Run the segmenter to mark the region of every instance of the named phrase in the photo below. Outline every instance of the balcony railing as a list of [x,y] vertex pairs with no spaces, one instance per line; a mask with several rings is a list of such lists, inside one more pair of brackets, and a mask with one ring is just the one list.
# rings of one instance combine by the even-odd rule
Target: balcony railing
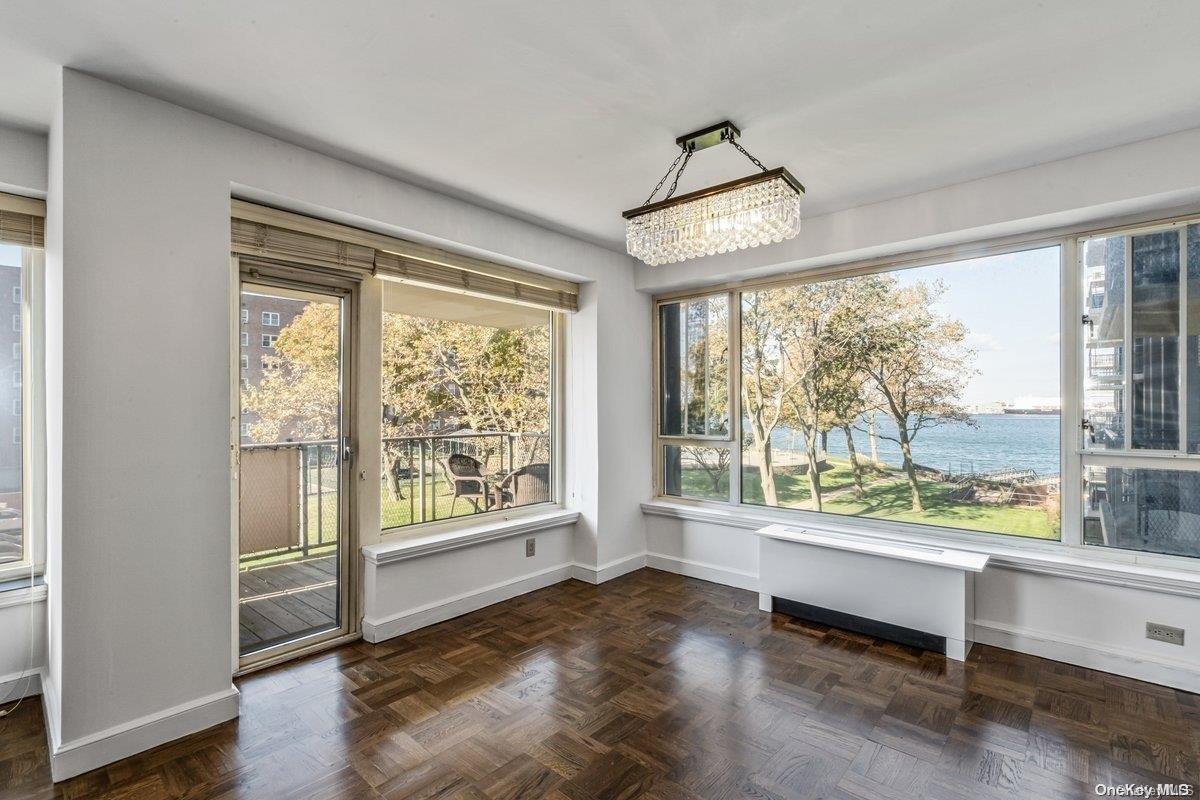
[[324,552],[336,544],[338,535],[339,479],[336,442],[331,440],[241,445],[240,452],[240,557],[243,563],[292,554],[307,556],[314,550]]
[[[522,468],[537,464],[548,465],[550,459],[548,434],[517,432],[472,432],[441,435],[427,435],[383,438],[383,452],[381,524],[384,529],[485,512],[504,504],[496,493],[507,476]],[[480,481],[471,481],[471,499],[464,496],[461,479],[457,487],[449,463],[451,455],[468,455],[479,463]]]
[[[381,499],[381,524],[386,529],[462,516],[549,499],[550,440],[548,434],[523,432],[475,432],[386,438],[382,440]],[[340,489],[337,445],[331,440],[242,445],[240,449],[240,557],[243,565],[262,563],[264,559],[327,553],[337,544]],[[455,481],[450,471],[450,457],[461,453],[478,461],[479,481]],[[509,476],[523,468],[539,472],[517,491]]]

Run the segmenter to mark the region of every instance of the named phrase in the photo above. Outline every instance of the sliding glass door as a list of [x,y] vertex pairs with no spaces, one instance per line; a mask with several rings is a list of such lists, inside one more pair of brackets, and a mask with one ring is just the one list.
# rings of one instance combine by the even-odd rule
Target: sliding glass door
[[243,277],[237,330],[239,417],[238,446],[238,639],[242,666],[275,660],[349,633],[348,588],[349,519],[348,462],[351,458],[347,396],[348,378],[349,304],[346,290],[282,280],[270,281],[257,272],[253,280]]

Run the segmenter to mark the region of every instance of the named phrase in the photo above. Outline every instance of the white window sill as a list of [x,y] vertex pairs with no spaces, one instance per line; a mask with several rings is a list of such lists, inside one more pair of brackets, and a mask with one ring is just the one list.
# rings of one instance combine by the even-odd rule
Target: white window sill
[[711,523],[753,532],[768,525],[782,523],[794,528],[818,532],[875,538],[881,541],[913,545],[949,547],[989,556],[988,567],[1014,570],[1200,598],[1200,566],[1199,559],[1176,559],[1187,563],[1179,567],[1133,562],[1129,553],[1097,552],[1099,548],[1071,548],[1060,544],[1034,540],[1028,542],[1010,543],[1011,537],[982,533],[977,538],[971,534],[951,534],[940,536],[901,530],[882,530],[856,524],[849,517],[847,522],[803,519],[785,512],[775,512],[663,499],[657,499],[641,504],[643,514]]
[[495,519],[468,526],[416,536],[411,536],[364,546],[361,553],[369,564],[382,565],[424,556],[517,535],[574,524],[579,517],[579,512],[556,508],[550,511],[504,519]]
[[30,586],[28,580],[7,582],[5,583],[19,583],[19,585],[8,587],[0,586],[0,609],[15,606],[21,606],[28,605],[31,601],[35,603],[44,602],[47,596],[47,585],[39,579],[34,585]]

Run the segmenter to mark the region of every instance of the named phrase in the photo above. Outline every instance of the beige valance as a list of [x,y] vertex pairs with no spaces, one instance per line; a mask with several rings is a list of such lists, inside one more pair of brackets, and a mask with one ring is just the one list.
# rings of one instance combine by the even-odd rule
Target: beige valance
[[38,248],[44,247],[44,228],[45,206],[44,201],[0,192],[0,242]]
[[561,311],[577,311],[579,285],[573,282],[451,251],[234,199],[232,205],[232,250],[236,253],[354,273],[376,275],[386,279]]

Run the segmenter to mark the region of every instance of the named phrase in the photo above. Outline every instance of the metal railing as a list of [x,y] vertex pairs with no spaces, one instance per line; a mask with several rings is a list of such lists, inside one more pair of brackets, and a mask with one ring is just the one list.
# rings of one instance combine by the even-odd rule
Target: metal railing
[[485,491],[481,507],[478,499],[460,502],[454,495],[454,481],[448,471],[447,461],[451,455],[465,454],[479,461],[483,482],[493,486],[515,470],[538,461],[550,461],[548,434],[521,432],[469,432],[438,435],[386,437],[382,440],[382,487],[384,501],[382,527],[386,529],[487,511],[491,507]]
[[264,504],[278,500],[283,503],[298,502],[298,528],[291,537],[292,542],[282,547],[274,547],[240,555],[243,562],[269,556],[297,553],[307,557],[314,550],[336,544],[338,540],[340,483],[336,440],[307,441],[240,445],[241,454],[268,451],[296,451],[299,474],[297,478],[298,497],[293,499],[242,497],[242,505],[260,502]]

